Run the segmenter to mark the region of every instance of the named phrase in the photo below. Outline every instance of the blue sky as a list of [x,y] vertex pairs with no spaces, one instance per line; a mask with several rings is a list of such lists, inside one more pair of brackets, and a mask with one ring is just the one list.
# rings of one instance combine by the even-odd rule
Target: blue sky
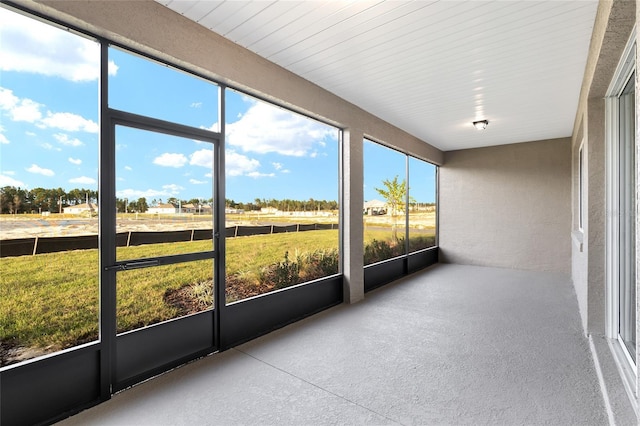
[[[0,186],[97,189],[98,169],[98,87],[99,49],[96,43],[34,20],[0,9],[0,126]],[[260,198],[319,199],[334,200],[338,199],[339,130],[233,91],[226,92],[226,162],[227,198],[245,202]],[[121,127],[116,129],[116,196],[133,200],[143,196],[150,200],[212,198],[212,154],[211,143]],[[109,52],[109,105],[114,108],[195,127],[217,131],[219,127],[219,88],[214,84],[113,48]],[[387,148],[365,148],[365,199],[380,198],[373,188],[395,175],[404,176],[404,157],[397,161]],[[428,176],[411,184],[411,190],[420,194],[419,201],[433,201],[433,180]]]

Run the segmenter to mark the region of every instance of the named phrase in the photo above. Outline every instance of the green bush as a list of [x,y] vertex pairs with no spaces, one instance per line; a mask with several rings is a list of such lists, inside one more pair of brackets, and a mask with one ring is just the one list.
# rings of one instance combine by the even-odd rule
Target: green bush
[[262,269],[259,278],[261,284],[272,284],[276,290],[300,283],[300,266],[298,262],[293,262],[289,260],[289,254],[288,250],[285,254],[285,260],[268,266]]
[[399,239],[397,243],[390,241],[382,241],[374,239],[370,244],[365,245],[364,252],[364,264],[367,265],[389,259],[403,254],[404,250],[404,239]]
[[307,252],[297,258],[301,266],[301,276],[303,277],[303,281],[308,281],[332,275],[337,274],[339,270],[339,249],[330,249],[326,250],[316,250],[312,252]]
[[213,281],[202,281],[189,285],[188,294],[201,309],[209,309],[213,307]]
[[435,246],[435,236],[417,236],[415,237],[410,237],[409,242],[409,251],[411,252]]

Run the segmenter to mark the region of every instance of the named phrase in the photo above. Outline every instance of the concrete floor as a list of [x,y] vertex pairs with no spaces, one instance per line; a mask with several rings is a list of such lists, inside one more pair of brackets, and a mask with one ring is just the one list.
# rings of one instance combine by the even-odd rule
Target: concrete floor
[[172,425],[235,424],[288,425],[358,424],[493,425],[606,425],[608,421],[587,340],[582,334],[575,295],[569,279],[552,274],[458,265],[439,265],[367,294],[365,301],[354,305],[341,305],[228,351],[202,359],[116,395],[111,400],[60,423],[66,425]]

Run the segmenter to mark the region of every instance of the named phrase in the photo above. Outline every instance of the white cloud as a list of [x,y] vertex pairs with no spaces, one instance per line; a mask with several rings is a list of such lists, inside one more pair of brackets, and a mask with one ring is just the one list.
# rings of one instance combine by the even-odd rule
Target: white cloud
[[284,167],[282,163],[277,162],[273,162],[272,164],[275,169],[281,173],[290,173],[290,170],[282,168]]
[[194,102],[192,103],[191,103],[190,107],[195,108],[200,108],[202,106],[202,102]]
[[213,168],[213,151],[210,149],[202,149],[194,152],[190,157],[190,165],[194,165],[209,168]]
[[33,123],[40,119],[42,116],[40,109],[42,105],[34,101],[25,98],[21,100],[15,107],[10,110],[10,116],[13,121],[21,121]]
[[257,159],[252,159],[246,156],[239,154],[232,150],[227,150],[225,156],[225,165],[227,176],[235,176],[248,175],[248,174],[256,171],[260,167],[260,163]]
[[1,124],[0,126],[0,144],[9,144],[10,142],[3,133],[5,130],[5,129]]
[[55,146],[49,143],[45,142],[40,144],[42,145],[41,146],[46,149],[49,150],[57,151],[61,151],[61,148]]
[[132,171],[133,169],[129,166],[125,166],[124,169],[128,171]]
[[5,110],[9,110],[17,105],[20,101],[18,97],[14,95],[12,90],[4,88],[5,87],[0,87],[0,109]]
[[178,153],[164,153],[154,159],[153,162],[154,164],[166,167],[171,167],[178,168],[183,166],[189,161],[184,154]]
[[95,184],[97,183],[96,179],[90,177],[82,176],[81,177],[75,178],[70,179],[69,182],[71,183],[86,184],[90,185]]
[[34,123],[41,119],[42,115],[40,108],[44,106],[30,99],[26,98],[21,99],[14,95],[12,90],[0,87],[0,110],[7,111],[9,118],[13,121],[21,121]]
[[180,193],[180,191],[184,189],[184,187],[174,184],[170,184],[166,185],[163,185],[162,188],[166,191],[167,191],[172,195],[176,195]]
[[38,174],[40,174],[46,176],[53,176],[55,175],[54,171],[50,170],[51,169],[42,168],[36,164],[32,164],[31,167],[30,167],[25,170],[31,173]]
[[4,174],[0,174],[0,187],[10,186],[19,187],[26,187],[27,185],[23,182],[22,182]]
[[108,75],[113,76],[117,75],[117,72],[119,68],[115,63],[114,61],[109,61],[108,64]]
[[82,164],[82,160],[80,159],[75,159],[69,156],[68,161],[73,164],[78,165]]
[[48,111],[45,118],[39,121],[38,127],[45,128],[54,128],[66,131],[83,131],[91,133],[98,133],[99,127],[97,123],[93,121],[73,113],[64,112],[62,113],[53,113]]
[[244,152],[254,152],[262,154],[274,152],[283,155],[300,157],[309,155],[318,146],[323,146],[325,138],[334,137],[337,132],[328,126],[316,122],[307,118],[263,102],[255,102],[238,121],[227,125],[227,142],[232,146],[240,147]]
[[11,176],[15,175],[15,172],[13,171],[4,171],[1,173],[7,175]]
[[45,117],[41,111],[44,105],[27,98],[20,98],[14,95],[12,90],[0,87],[0,110],[5,111],[9,118],[13,121],[19,121],[32,123],[41,128],[54,128],[69,131],[83,131],[91,133],[98,133],[99,127],[97,123],[73,113],[63,112],[54,113],[48,110]]
[[[0,37],[3,41],[0,45],[0,55],[3,59],[0,63],[0,70],[26,72],[59,77],[75,82],[97,80],[99,76],[99,45],[95,42],[43,23],[39,21],[0,8]],[[109,74],[115,75],[118,67],[110,61],[109,66]]]
[[251,172],[246,175],[253,178],[271,177],[273,177],[276,175],[273,173],[265,173],[255,172]]
[[203,184],[207,183],[207,181],[203,181],[197,180],[192,178],[188,181],[192,184]]
[[84,143],[78,139],[76,138],[71,139],[68,135],[60,133],[56,134],[54,134],[54,137],[60,144],[68,146],[72,146],[76,147],[84,145]]
[[209,127],[201,126],[202,129],[208,130],[214,132],[219,132],[219,123],[217,122],[215,123],[214,123]]

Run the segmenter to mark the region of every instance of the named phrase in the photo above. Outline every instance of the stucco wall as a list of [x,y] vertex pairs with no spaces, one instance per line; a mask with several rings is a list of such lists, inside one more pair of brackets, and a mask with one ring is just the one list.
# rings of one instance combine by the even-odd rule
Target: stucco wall
[[[585,333],[600,335],[604,335],[606,326],[605,243],[606,209],[605,195],[605,117],[604,98],[627,41],[632,28],[636,21],[635,2],[622,1],[600,2],[592,36],[588,60],[586,65],[572,139],[574,164],[574,169],[580,143],[584,145],[586,175],[584,191],[585,198],[584,217],[584,233],[577,232],[576,214],[572,225],[574,240],[572,247],[572,279],[577,296]],[[572,197],[572,202],[575,211],[578,204],[578,194],[574,189]],[[581,236],[583,243],[581,247],[575,236]],[[573,173],[574,187],[578,175]]]
[[[601,1],[598,9],[572,137],[572,155],[574,163],[572,204],[574,211],[572,229],[572,278],[579,305],[584,331],[590,336],[594,360],[602,374],[602,380],[611,409],[610,415],[616,424],[637,424],[639,407],[637,391],[640,380],[639,372],[629,374],[635,377],[627,382],[620,373],[622,364],[617,362],[606,335],[616,328],[616,320],[607,309],[606,257],[607,253],[606,243],[607,223],[615,213],[608,210],[606,199],[607,186],[605,97],[633,27],[639,21],[635,1]],[[577,161],[580,143],[585,153],[584,209],[583,232],[578,231],[577,210],[579,203]],[[636,316],[640,311],[640,303],[636,292]],[[640,337],[640,321],[637,315],[636,333]],[[636,96],[636,112],[640,103],[640,99]],[[636,394],[627,390],[635,386]],[[636,243],[640,240],[637,228]],[[640,65],[636,57],[636,70]]]
[[570,274],[571,178],[571,147],[569,138],[543,141],[446,152],[445,163],[440,170],[440,237],[441,259],[446,262],[556,272]]

